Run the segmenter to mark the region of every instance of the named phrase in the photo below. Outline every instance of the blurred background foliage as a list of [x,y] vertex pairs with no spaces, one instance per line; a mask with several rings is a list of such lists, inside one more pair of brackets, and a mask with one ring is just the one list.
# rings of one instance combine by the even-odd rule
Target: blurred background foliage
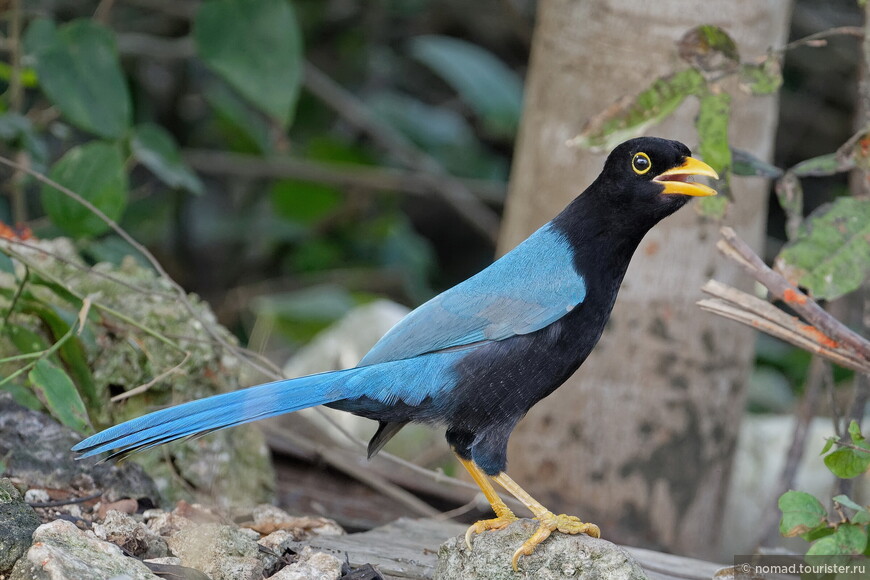
[[[1,154],[44,174],[81,195],[150,249],[180,285],[210,301],[220,320],[246,344],[256,324],[265,322],[278,336],[256,347],[286,354],[353,307],[383,295],[412,306],[485,267],[493,259],[495,226],[502,206],[518,124],[535,7],[533,0],[481,0],[472,11],[460,0],[205,0],[8,0],[3,17],[0,116]],[[785,54],[775,166],[784,167],[834,151],[853,134],[856,110],[859,39],[847,35],[831,37],[824,47],[802,46]],[[21,171],[5,171],[0,221],[28,227],[37,238],[69,235],[86,263],[121,262],[131,248],[88,209]],[[753,410],[788,410],[806,377],[809,355],[762,337],[750,404]],[[853,0],[797,1],[790,35],[795,38],[839,26],[861,25],[860,8]],[[848,191],[845,175],[803,179],[803,214]],[[767,258],[772,259],[786,241],[787,215],[771,196]],[[57,324],[56,339],[73,327]],[[53,371],[40,367],[36,379]]]

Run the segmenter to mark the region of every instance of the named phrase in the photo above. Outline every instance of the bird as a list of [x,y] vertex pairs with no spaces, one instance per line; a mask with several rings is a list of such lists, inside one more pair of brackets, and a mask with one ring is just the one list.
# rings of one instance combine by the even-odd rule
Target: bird
[[516,571],[521,557],[529,554],[554,531],[600,537],[599,527],[578,517],[550,512],[507,475],[507,443],[513,428],[535,404],[558,388],[582,365],[601,336],[630,261],[645,234],[661,220],[683,207],[691,198],[716,195],[716,190],[693,179],[699,177],[719,178],[714,168],[692,156],[688,147],[677,141],[654,137],[636,137],[611,150],[598,177],[560,213],[525,240],[482,271],[419,306],[391,328],[353,368],[276,381],[159,410],[92,435],[71,448],[82,458],[96,455],[121,456],[176,440],[324,404],[379,422],[367,448],[370,459],[406,424],[414,422],[444,427],[448,444],[489,502],[496,516],[470,525],[464,538],[470,547],[475,534],[504,528],[519,519],[497,493],[494,482],[520,501],[539,522],[535,532],[514,553],[510,562]]

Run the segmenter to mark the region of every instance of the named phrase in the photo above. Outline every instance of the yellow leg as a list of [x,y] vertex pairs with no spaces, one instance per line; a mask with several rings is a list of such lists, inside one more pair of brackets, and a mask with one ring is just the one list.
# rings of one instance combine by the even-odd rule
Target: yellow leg
[[583,522],[577,517],[563,514],[557,515],[547,509],[524,490],[503,472],[492,478],[527,507],[541,524],[536,531],[514,554],[512,558],[512,565],[514,570],[518,570],[518,561],[521,556],[528,555],[555,530],[568,534],[574,534],[583,533],[596,538],[600,537],[600,530],[597,525]]
[[479,487],[490,504],[497,517],[493,519],[481,520],[469,527],[465,535],[466,544],[471,550],[471,539],[472,535],[488,530],[501,529],[518,519],[497,494],[486,474],[482,472],[476,464],[457,455],[461,464],[465,467]]

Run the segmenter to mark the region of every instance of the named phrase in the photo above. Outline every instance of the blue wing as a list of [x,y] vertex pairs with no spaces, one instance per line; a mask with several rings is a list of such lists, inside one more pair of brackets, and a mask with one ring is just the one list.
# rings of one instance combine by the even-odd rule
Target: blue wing
[[410,358],[426,353],[488,341],[498,341],[517,335],[531,333],[547,326],[562,317],[583,301],[586,295],[585,279],[575,270],[573,249],[563,234],[547,224],[510,252],[481,272],[430,300],[413,311],[389,331],[360,362],[360,366]]

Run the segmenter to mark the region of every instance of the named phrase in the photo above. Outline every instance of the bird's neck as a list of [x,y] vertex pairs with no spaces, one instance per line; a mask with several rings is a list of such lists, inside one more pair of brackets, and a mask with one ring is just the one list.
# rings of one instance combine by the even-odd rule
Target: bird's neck
[[636,250],[644,236],[662,217],[639,212],[629,204],[623,206],[601,195],[584,193],[571,202],[553,221],[553,226],[566,236],[575,252],[575,266],[580,274],[588,278],[598,279],[599,287],[615,293]]

